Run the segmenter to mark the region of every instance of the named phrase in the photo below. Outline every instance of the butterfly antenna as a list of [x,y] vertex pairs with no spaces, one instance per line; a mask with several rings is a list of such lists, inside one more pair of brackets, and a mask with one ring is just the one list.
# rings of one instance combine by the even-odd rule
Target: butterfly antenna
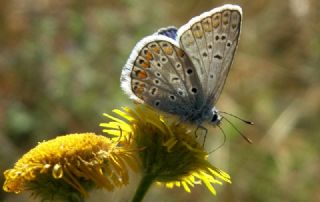
[[252,144],[252,140],[244,135],[239,129],[237,129],[233,123],[227,119],[228,118],[222,117],[238,132],[248,143]]
[[226,135],[222,128],[220,127],[222,126],[217,125],[222,133],[224,138],[222,144],[221,144],[216,148],[210,151],[208,154],[210,154],[218,150],[219,149],[225,144],[226,140]]
[[245,123],[250,125],[254,125],[254,122],[245,120],[235,115],[231,114],[227,112],[221,111],[219,111],[219,113],[226,114],[233,117],[238,119]]

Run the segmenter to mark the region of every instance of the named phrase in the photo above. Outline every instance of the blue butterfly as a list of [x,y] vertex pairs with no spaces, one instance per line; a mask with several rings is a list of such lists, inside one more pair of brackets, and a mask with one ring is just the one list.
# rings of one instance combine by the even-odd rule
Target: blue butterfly
[[171,27],[161,29],[153,35],[143,38],[135,47],[122,71],[121,80],[121,87],[132,99],[140,103],[145,103],[164,112],[179,116],[182,121],[201,125],[204,121],[218,126],[222,118],[219,111],[214,107],[221,93],[231,66],[237,46],[241,29],[242,9],[236,5],[225,5],[203,13],[199,16],[192,18],[189,22],[178,29]]

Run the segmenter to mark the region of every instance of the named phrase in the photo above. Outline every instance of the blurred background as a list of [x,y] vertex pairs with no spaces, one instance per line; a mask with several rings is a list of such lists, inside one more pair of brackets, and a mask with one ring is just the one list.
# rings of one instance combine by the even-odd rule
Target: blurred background
[[[133,106],[132,102],[120,89],[119,79],[121,70],[135,44],[142,38],[165,26],[174,25],[179,27],[195,16],[214,7],[227,3],[240,4],[244,13],[242,32],[239,45],[232,68],[222,95],[218,103],[218,109],[232,113],[255,122],[255,126],[248,126],[233,118],[229,118],[243,133],[255,142],[251,145],[244,141],[238,133],[225,122],[222,126],[227,136],[227,142],[223,147],[210,155],[212,163],[230,174],[234,183],[216,187],[218,195],[214,198],[204,186],[196,186],[190,195],[181,189],[168,190],[154,185],[148,193],[144,201],[188,201],[197,202],[216,201],[233,202],[238,201],[281,202],[320,201],[320,161],[319,157],[320,145],[320,15],[320,0],[258,0],[254,1],[190,0],[181,1],[175,0],[150,1],[146,0],[95,0],[91,1],[77,0],[54,1],[50,0],[12,0],[0,2],[0,171],[11,168],[16,160],[40,141],[50,139],[62,134],[78,132],[100,132],[99,123],[105,121],[101,114],[123,106]],[[100,191],[92,192],[88,201],[130,201],[138,182],[138,177],[132,175],[132,184],[124,189],[111,193]],[[205,147],[209,150],[216,148],[221,142],[223,137],[218,129],[210,129]],[[29,193],[18,194],[5,193],[1,190],[0,201],[10,202],[17,201],[25,202],[34,200],[29,197]],[[2,187],[4,179],[1,174],[0,181]]]

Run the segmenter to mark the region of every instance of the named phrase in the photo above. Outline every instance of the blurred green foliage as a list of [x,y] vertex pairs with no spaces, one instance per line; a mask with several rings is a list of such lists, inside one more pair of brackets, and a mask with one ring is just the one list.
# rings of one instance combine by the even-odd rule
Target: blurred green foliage
[[[119,80],[121,69],[137,41],[164,26],[174,25],[178,27],[185,23],[192,17],[224,3],[232,3],[241,5],[244,13],[243,28],[238,50],[222,96],[219,101],[218,108],[253,120],[257,125],[248,127],[236,120],[231,119],[243,133],[254,140],[254,144],[248,145],[226,122],[222,125],[228,137],[227,142],[222,149],[212,153],[210,157],[216,166],[229,172],[234,184],[218,187],[218,197],[213,197],[203,186],[196,187],[190,195],[179,189],[170,190],[154,187],[147,195],[145,201],[238,201],[281,202],[320,201],[320,161],[319,157],[320,129],[320,42],[320,2],[315,0],[284,0],[231,1],[165,0],[160,1],[136,0],[79,1],[27,0],[0,1],[0,145],[0,171],[10,168],[20,156],[41,141],[62,134],[87,131],[100,132],[99,123],[104,121],[101,114],[115,108],[132,104],[128,97],[124,95],[120,88]],[[130,199],[134,193],[136,178],[132,175],[132,184],[123,190],[110,193],[99,191],[92,193],[89,201],[125,201]],[[216,147],[222,139],[220,130],[211,129],[206,146],[210,150]],[[16,195],[0,192],[0,201],[32,201],[27,194]],[[3,185],[3,175],[0,180]]]

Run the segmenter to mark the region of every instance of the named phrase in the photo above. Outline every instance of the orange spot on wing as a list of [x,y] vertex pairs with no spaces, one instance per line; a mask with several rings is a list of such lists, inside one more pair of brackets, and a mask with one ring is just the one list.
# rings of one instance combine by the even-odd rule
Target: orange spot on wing
[[148,77],[146,72],[144,71],[139,71],[137,74],[137,78],[142,79],[144,79]]
[[143,79],[148,77],[147,73],[143,70],[139,69],[138,67],[134,66],[131,74],[132,77],[135,78]]
[[149,61],[153,59],[153,56],[151,52],[149,50],[146,54],[146,60]]
[[192,27],[192,31],[195,37],[198,38],[202,38],[203,36],[203,32],[201,28],[200,24],[201,23],[197,24]]
[[149,61],[145,61],[145,62],[141,64],[141,67],[146,68],[150,68],[150,62]]
[[156,47],[153,47],[151,48],[153,52],[157,53],[158,55],[160,53],[160,49],[159,48],[155,46]]
[[165,54],[170,55],[174,54],[173,53],[173,51],[172,47],[167,47],[163,48],[163,49],[165,53]]
[[177,55],[180,57],[184,57],[185,54],[184,51],[183,51],[180,49],[176,48]]
[[214,28],[218,28],[220,24],[220,22],[221,14],[217,14],[213,16],[212,19],[212,25]]
[[203,29],[205,32],[208,32],[212,31],[212,25],[211,18],[209,18],[205,19],[202,23]]
[[138,96],[140,98],[142,98],[142,95],[145,90],[145,84],[142,83],[140,84],[139,85],[134,91],[137,97]]

